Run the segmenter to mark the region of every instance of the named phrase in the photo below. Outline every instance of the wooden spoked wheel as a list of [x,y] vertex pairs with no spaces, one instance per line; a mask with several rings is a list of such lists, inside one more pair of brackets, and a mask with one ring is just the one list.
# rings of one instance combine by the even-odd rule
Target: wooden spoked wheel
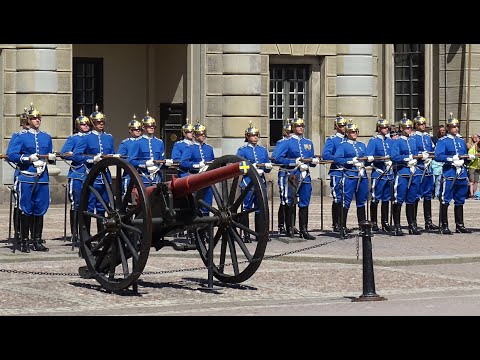
[[[90,273],[106,290],[115,291],[126,289],[138,279],[146,264],[150,249],[152,232],[151,209],[148,199],[146,189],[136,169],[126,161],[118,158],[105,158],[92,167],[84,182],[81,197],[78,215],[79,225],[80,250]],[[105,209],[105,213],[89,210],[89,204],[95,201]],[[126,176],[130,179],[125,194],[121,178]],[[116,176],[114,185],[112,185],[110,169]],[[135,225],[131,223],[136,218]]]

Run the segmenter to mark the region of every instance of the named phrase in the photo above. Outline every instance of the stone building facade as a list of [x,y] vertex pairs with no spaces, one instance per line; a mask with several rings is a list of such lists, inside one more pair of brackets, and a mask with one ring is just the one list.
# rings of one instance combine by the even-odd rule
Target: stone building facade
[[[134,113],[141,118],[147,108],[160,125],[158,135],[173,143],[178,137],[179,119],[187,117],[194,122],[198,119],[206,124],[209,143],[213,146],[217,156],[234,153],[243,143],[245,130],[251,120],[261,131],[261,142],[272,152],[281,122],[297,110],[307,123],[306,136],[313,140],[317,155],[321,153],[325,139],[333,133],[333,120],[338,112],[359,124],[361,140],[367,141],[374,132],[375,120],[381,115],[398,122],[400,113],[408,108],[409,117],[419,109],[434,129],[445,120],[445,114],[452,112],[461,120],[461,133],[466,136],[480,132],[480,45],[472,44],[125,44],[0,44],[0,152],[5,153],[12,133],[18,129],[19,115],[32,101],[43,116],[42,128],[53,136],[54,149],[58,151],[73,130],[73,120],[82,104],[100,102],[100,109],[107,115],[107,132],[113,133],[116,147],[128,135],[127,124]],[[52,202],[63,202],[63,186],[66,182],[67,165],[60,161],[50,171],[52,175]],[[8,187],[11,183],[13,171],[3,160],[0,165],[0,201],[8,201]],[[314,178],[326,177],[326,168],[314,169]],[[88,74],[91,69],[96,69],[95,77]],[[288,74],[296,74],[291,82]]]

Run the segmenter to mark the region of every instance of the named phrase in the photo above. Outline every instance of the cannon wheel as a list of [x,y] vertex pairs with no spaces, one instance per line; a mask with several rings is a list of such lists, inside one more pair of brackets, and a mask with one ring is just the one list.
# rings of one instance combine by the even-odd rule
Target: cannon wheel
[[[196,196],[197,208],[206,207],[209,211],[209,215],[218,216],[221,220],[213,225],[214,249],[214,276],[219,280],[226,283],[240,283],[250,278],[256,271],[260,265],[263,258],[268,240],[269,230],[269,214],[266,187],[262,184],[262,180],[251,164],[247,162],[250,166],[247,173],[251,180],[250,185],[243,190],[239,186],[243,176],[238,176],[228,181],[224,181],[216,185],[210,186],[213,192],[213,206],[208,206],[203,199],[206,189],[197,192]],[[255,211],[255,209],[245,210],[242,205],[243,201],[251,189],[257,198],[256,205],[260,210],[257,221],[250,220],[250,228],[246,228],[242,223],[242,217]],[[208,237],[204,235],[209,232],[209,227],[195,230],[198,251],[205,265],[208,266]],[[233,163],[245,161],[244,158],[234,155],[227,155],[218,158],[208,167],[208,171]],[[240,230],[249,232],[253,243],[245,244],[241,239]]]
[[[138,173],[132,165],[120,158],[105,158],[93,166],[85,180],[82,190],[78,215],[80,234],[80,247],[81,255],[85,260],[89,271],[104,288],[109,291],[116,291],[126,289],[138,279],[146,264],[150,249],[152,232],[151,209],[148,199],[146,189]],[[88,211],[88,201],[90,197],[96,198],[106,210],[105,217]],[[90,231],[84,224],[90,220],[92,229],[96,228],[95,223],[96,218],[103,222],[103,229],[98,233],[92,236]],[[101,178],[106,184],[106,193],[103,197],[94,187],[94,183],[97,178]],[[122,178],[125,174],[130,176],[130,182],[124,196],[122,196]],[[110,184],[109,167],[117,177],[114,187]],[[131,222],[135,218],[141,218],[142,222],[133,226]]]

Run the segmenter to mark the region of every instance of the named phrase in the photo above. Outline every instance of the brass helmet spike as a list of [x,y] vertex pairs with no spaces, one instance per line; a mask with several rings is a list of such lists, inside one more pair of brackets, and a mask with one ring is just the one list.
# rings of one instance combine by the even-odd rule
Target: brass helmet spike
[[182,127],[182,132],[184,136],[187,133],[193,132],[194,128],[192,123],[190,121],[190,124],[188,118],[186,118],[186,122]]
[[136,115],[134,112],[132,120],[128,123],[128,127],[129,131],[134,130],[140,130],[142,127],[142,123],[136,119]]
[[146,111],[146,115],[142,120],[142,124],[144,127],[147,126],[156,126],[156,120],[152,117],[149,114],[148,107]]
[[199,118],[197,118],[196,123],[194,126],[193,131],[196,134],[205,134],[206,136],[206,127],[199,122]]
[[90,119],[87,117],[83,115],[83,109],[80,109],[80,114],[75,120],[75,126],[78,132],[79,129],[80,131],[80,125],[86,124],[90,125]]

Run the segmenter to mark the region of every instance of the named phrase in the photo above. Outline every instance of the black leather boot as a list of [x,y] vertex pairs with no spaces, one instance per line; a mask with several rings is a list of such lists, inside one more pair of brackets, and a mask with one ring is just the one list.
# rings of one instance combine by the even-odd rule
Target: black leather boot
[[415,225],[415,219],[414,221],[415,211],[415,203],[413,204],[406,204],[406,212],[407,220],[408,224],[409,234],[414,235],[420,235],[421,233],[417,228]]
[[286,204],[285,207],[285,217],[286,231],[286,235],[291,238],[294,238],[293,219],[293,210],[295,205],[290,205]]
[[13,215],[14,233],[14,243],[17,244],[21,241],[20,227],[19,220],[20,216],[18,207],[14,207],[13,211]]
[[278,224],[279,234],[285,234],[286,230],[285,229],[285,205],[280,204],[278,212]]
[[[242,223],[245,227],[250,228],[249,223],[249,214],[247,213],[242,216]],[[251,243],[250,233],[243,231],[243,235],[242,239],[244,243]]]
[[50,250],[42,244],[43,222],[43,216],[34,216],[34,229],[33,250],[36,251],[40,251],[44,252]]
[[349,209],[342,207],[343,211],[341,214],[341,223],[342,225],[340,231],[340,235],[342,238],[348,236],[346,235],[352,231],[346,227],[347,220],[348,214]]
[[394,230],[394,227],[389,225],[389,216],[388,218],[389,212],[389,202],[385,201],[382,201],[381,206],[381,217],[382,231],[388,233]]
[[292,205],[292,226],[294,234],[300,234],[300,232],[296,227],[297,209],[297,205]]
[[75,248],[79,246],[78,227],[78,220],[77,211],[76,211],[72,209],[70,211],[70,224],[72,237],[71,238],[72,244]]
[[[380,230],[378,226],[377,219],[377,215],[378,203],[372,201],[370,204],[370,218],[373,223],[372,230],[372,231],[376,231],[378,232]],[[358,215],[358,212],[357,213]]]
[[424,212],[425,226],[425,230],[437,230],[440,228],[439,227],[433,224],[432,220],[431,201],[432,200],[425,200],[424,198],[423,206]]
[[339,212],[341,205],[342,204],[338,203],[333,202],[332,205],[332,222],[333,232],[338,232],[340,231],[339,220]]
[[317,238],[308,233],[308,214],[309,210],[308,207],[302,207],[304,208],[299,208],[299,213],[300,233],[300,237],[305,239],[308,240],[314,240]]
[[393,236],[405,236],[405,233],[402,232],[401,227],[400,219],[401,215],[401,209],[402,205],[394,202],[392,211],[393,213],[393,219],[394,223]]
[[21,213],[20,216],[20,225],[21,241],[19,250],[22,252],[28,253],[30,252],[29,241],[29,235],[32,219],[33,221],[33,216],[29,216]]
[[448,227],[448,204],[445,204],[441,203],[440,207],[440,211],[441,225],[440,232],[441,234],[445,234],[452,235],[452,233]]
[[456,226],[456,232],[459,233],[472,233],[472,231],[465,228],[464,224],[464,220],[463,205],[455,205],[454,209],[454,213]]
[[419,199],[417,199],[415,203],[414,202],[413,221],[414,227],[418,230],[420,230],[417,223],[417,219],[418,207]]
[[[258,231],[263,228],[262,227],[260,220],[260,214],[255,213],[254,222],[255,220],[255,232],[259,232]],[[269,237],[268,235],[267,241],[271,241],[270,235]],[[258,241],[256,238],[255,241]]]

